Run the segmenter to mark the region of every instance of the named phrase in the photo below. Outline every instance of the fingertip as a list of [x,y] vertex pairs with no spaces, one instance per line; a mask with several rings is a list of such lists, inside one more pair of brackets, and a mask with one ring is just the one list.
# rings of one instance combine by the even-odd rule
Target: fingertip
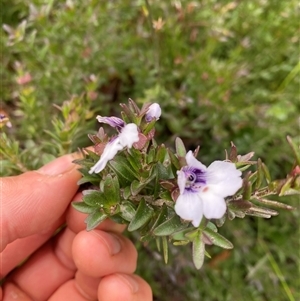
[[[40,169],[36,170],[36,172],[42,174],[42,175],[53,176],[57,176],[59,175],[67,172],[74,169],[75,172],[77,170],[76,166],[77,165],[72,162],[77,158],[78,158],[78,154],[76,153],[72,153],[74,154],[67,154],[55,159],[52,161],[41,167]],[[79,172],[77,171],[77,172],[79,176]]]
[[153,300],[152,297],[152,291],[148,283],[140,277],[132,274],[117,273],[115,274],[109,275],[101,279],[98,289],[98,296],[99,300],[104,301],[120,301],[118,300],[127,301],[139,301],[137,300],[149,301]]
[[32,299],[23,291],[16,285],[15,284],[10,282],[6,282],[3,286],[3,292],[1,286],[0,288],[0,300],[5,300],[9,301],[10,300],[14,300],[31,301]]
[[73,258],[78,270],[87,275],[95,278],[119,272],[124,273],[132,273],[135,271],[137,262],[137,253],[136,249],[130,240],[120,235],[100,230],[94,230],[90,232],[82,231],[77,234],[73,241],[72,250]]

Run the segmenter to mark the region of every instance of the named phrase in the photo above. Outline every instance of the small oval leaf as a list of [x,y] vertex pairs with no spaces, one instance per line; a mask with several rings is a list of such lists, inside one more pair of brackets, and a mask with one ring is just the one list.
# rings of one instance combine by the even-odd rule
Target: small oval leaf
[[204,231],[204,232],[208,237],[214,245],[221,247],[225,249],[232,249],[233,247],[232,243],[224,237],[218,233],[211,230],[212,229],[206,228]]
[[111,206],[116,204],[119,203],[120,197],[120,191],[119,182],[117,177],[112,177],[109,173],[105,179],[104,182],[104,190],[103,190],[106,200],[106,205]]
[[87,190],[83,191],[83,201],[88,205],[94,207],[101,207],[105,206],[106,202],[106,198],[104,194],[101,191],[97,190]]
[[91,213],[95,211],[95,207],[92,207],[83,202],[73,202],[71,203],[73,208],[74,208],[78,211],[83,213],[87,213],[87,214]]
[[143,198],[140,202],[140,203],[135,214],[128,227],[128,231],[132,232],[138,229],[148,222],[148,220],[152,217],[154,210],[151,206],[146,203],[144,199]]
[[98,212],[98,210],[93,213],[89,214],[89,215],[85,220],[86,225],[87,223],[86,230],[89,231],[90,231],[96,227],[103,221],[107,218],[107,215],[101,211],[99,210]]
[[180,219],[177,215],[175,215],[169,219],[161,224],[153,230],[153,234],[157,236],[166,236],[170,235],[187,227],[188,225],[187,223],[185,224],[182,223]]
[[136,211],[132,203],[128,201],[125,201],[121,203],[120,208],[120,216],[127,221],[131,221],[136,213]]
[[196,269],[200,269],[202,266],[204,262],[205,254],[205,245],[203,241],[202,240],[202,233],[200,232],[194,239],[192,245],[192,252],[193,262],[196,268]]
[[186,149],[182,140],[178,137],[177,137],[175,141],[175,144],[176,152],[178,156],[185,157],[186,155]]

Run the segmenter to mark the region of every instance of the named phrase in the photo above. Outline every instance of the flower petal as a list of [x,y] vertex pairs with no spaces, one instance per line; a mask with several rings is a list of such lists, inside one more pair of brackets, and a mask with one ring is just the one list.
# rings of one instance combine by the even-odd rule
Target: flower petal
[[182,194],[178,197],[174,208],[177,215],[179,215],[182,219],[192,221],[192,224],[196,227],[198,227],[201,221],[203,214],[202,202],[197,193],[184,193],[186,194]]
[[178,176],[177,181],[180,192],[180,194],[183,194],[185,190],[186,182],[186,176],[184,172],[185,171],[180,170],[176,172]]
[[186,157],[187,165],[201,170],[202,171],[204,171],[208,168],[204,165],[199,161],[195,158],[192,152],[193,151],[189,151],[186,155]]
[[120,141],[120,143],[123,147],[128,146],[126,147],[131,148],[133,144],[134,143],[139,141],[139,135],[137,127],[137,125],[133,123],[128,123],[130,124],[125,125],[118,137],[119,137]]
[[238,189],[242,187],[241,171],[237,170],[234,164],[229,162],[219,161],[215,161],[207,168],[206,177],[206,182],[208,186],[212,189],[214,193],[224,197],[232,195],[236,193]]
[[125,126],[125,122],[121,119],[117,117],[112,116],[110,117],[103,117],[99,115],[95,118],[99,121],[97,122],[104,123],[110,125],[110,126],[118,129],[119,130]]
[[108,161],[114,158],[114,157],[117,153],[119,151],[123,149],[123,147],[120,143],[119,137],[116,137],[116,138],[108,143],[107,143],[101,156],[98,162],[89,170],[89,174],[101,172],[105,167]]
[[215,194],[214,191],[207,186],[201,191],[200,196],[202,201],[203,207],[203,214],[206,218],[210,219],[213,218],[218,219],[222,217],[225,214],[226,210],[226,203],[224,199],[220,196]]

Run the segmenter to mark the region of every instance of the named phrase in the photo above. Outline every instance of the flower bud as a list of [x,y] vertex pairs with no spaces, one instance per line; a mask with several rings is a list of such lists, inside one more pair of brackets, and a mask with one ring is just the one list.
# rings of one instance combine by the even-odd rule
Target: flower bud
[[154,103],[150,105],[147,111],[146,116],[145,118],[147,122],[149,122],[153,119],[155,118],[157,120],[160,118],[161,114],[161,108],[159,104],[158,103]]

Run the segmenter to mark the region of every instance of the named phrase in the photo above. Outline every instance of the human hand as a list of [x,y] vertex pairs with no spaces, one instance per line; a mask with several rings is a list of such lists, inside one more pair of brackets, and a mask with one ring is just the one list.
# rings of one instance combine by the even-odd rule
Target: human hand
[[[66,155],[51,162],[37,171],[27,172],[19,176],[4,178],[0,179],[1,195],[1,209],[0,278],[7,276],[0,291],[0,300],[6,301],[15,300],[83,301],[89,300],[112,301],[142,300],[147,301],[153,300],[150,286],[141,278],[133,274],[136,267],[137,252],[131,241],[121,235],[125,227],[108,220],[102,223],[94,230],[90,232],[85,231],[84,215],[74,210],[70,204],[71,200],[79,201],[81,197],[79,193],[75,195],[78,189],[77,182],[81,177],[74,164],[72,155]],[[54,231],[66,223],[67,226],[57,235],[53,236]],[[19,267],[16,266],[29,257],[27,261]]]

